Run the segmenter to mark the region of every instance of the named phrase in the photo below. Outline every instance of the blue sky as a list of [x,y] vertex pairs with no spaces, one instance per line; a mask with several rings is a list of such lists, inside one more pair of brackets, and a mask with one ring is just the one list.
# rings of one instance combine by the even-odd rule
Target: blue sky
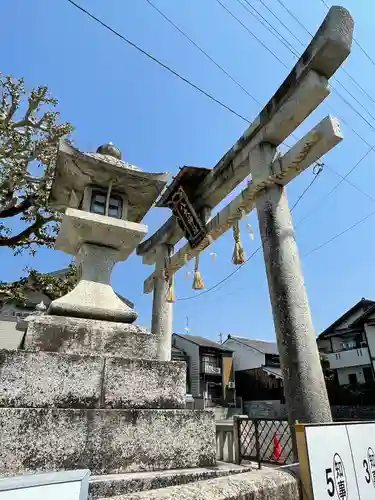
[[[62,117],[74,125],[74,142],[82,150],[94,151],[99,144],[111,141],[122,150],[123,158],[147,171],[176,173],[179,166],[190,165],[212,167],[246,128],[246,123],[200,94],[161,68],[84,15],[65,0],[26,2],[22,0],[8,0],[2,8],[3,45],[1,72],[24,77],[28,88],[46,83],[58,101]],[[374,257],[375,253],[374,216],[309,256],[304,255],[374,210],[375,203],[345,181],[328,199],[326,195],[340,179],[331,169],[345,175],[369,148],[364,142],[375,144],[375,130],[333,93],[295,133],[299,138],[329,113],[341,115],[345,140],[323,159],[328,165],[293,213],[295,225],[304,218],[296,233],[315,328],[318,333],[363,296],[375,299]],[[292,68],[293,55],[247,12],[237,0],[222,0],[264,43],[278,58],[273,56],[253,38],[214,0],[153,0],[156,5],[218,62],[258,100],[265,105],[288,73],[280,61]],[[80,0],[80,4],[127,37],[243,115],[251,119],[260,111],[260,106],[223,74],[172,27],[144,0]],[[220,332],[225,336],[229,333],[273,340],[274,330],[262,253],[259,253],[221,288],[201,296],[192,290],[183,270],[175,276],[177,298],[194,297],[193,299],[177,301],[174,307],[174,331],[183,332],[188,316],[190,332],[217,340]],[[140,324],[149,325],[151,314],[151,295],[143,296],[143,282],[152,270],[133,254],[127,262],[117,264],[113,274],[113,287],[136,303]],[[1,249],[1,281],[17,279],[27,264],[45,272],[65,266],[71,257],[52,250],[40,250],[36,257],[13,257],[9,250]],[[232,233],[228,232],[213,246],[218,258],[214,264],[206,251],[201,258],[200,268],[207,289],[235,269],[231,262],[233,247]],[[355,37],[375,61],[375,50],[371,42],[375,4],[369,0],[344,0],[340,3],[349,9],[355,20]],[[302,46],[283,29],[259,1],[249,2],[279,29],[300,54],[310,37],[283,8],[277,0],[263,1],[301,41]],[[375,100],[373,86],[375,67],[355,43],[352,52],[344,67]],[[282,0],[310,32],[314,32],[324,18],[326,7],[318,0]],[[374,155],[372,151],[347,179],[374,197],[375,173],[373,167]],[[365,111],[333,81],[334,86],[375,126],[366,110],[375,116],[375,105],[339,70],[337,77],[363,105]],[[313,178],[311,168],[293,181],[287,190],[291,206]],[[260,244],[256,214],[252,213],[248,218],[256,234],[253,242],[246,233],[244,221],[242,240],[248,256]],[[151,235],[169,215],[166,209],[154,209],[145,218]]]

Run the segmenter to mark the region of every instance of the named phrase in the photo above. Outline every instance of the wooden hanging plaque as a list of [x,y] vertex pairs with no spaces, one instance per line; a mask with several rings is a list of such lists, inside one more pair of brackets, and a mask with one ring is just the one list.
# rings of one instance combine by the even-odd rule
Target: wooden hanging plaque
[[190,202],[183,188],[179,186],[168,202],[167,205],[172,211],[177,220],[179,225],[183,231],[192,249],[193,248],[197,247],[201,241],[205,238],[206,234],[205,227],[203,223]]

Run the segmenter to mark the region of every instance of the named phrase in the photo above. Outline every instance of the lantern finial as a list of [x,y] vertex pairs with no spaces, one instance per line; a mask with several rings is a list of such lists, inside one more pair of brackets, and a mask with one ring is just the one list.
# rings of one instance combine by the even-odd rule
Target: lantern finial
[[102,145],[98,147],[96,152],[100,154],[105,155],[111,156],[119,160],[121,160],[122,156],[121,151],[115,146],[114,146],[112,142],[109,142],[109,143]]

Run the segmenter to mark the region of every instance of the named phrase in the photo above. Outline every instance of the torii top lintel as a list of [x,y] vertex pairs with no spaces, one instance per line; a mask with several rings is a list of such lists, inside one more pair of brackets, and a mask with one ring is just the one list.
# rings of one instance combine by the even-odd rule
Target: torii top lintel
[[[262,142],[267,142],[278,147],[329,94],[328,81],[342,64],[351,52],[354,22],[350,14],[344,7],[334,6],[330,10],[310,43],[280,87],[247,130],[221,159],[206,177],[197,190],[197,209],[207,206],[214,207],[221,201],[241,182],[249,175],[248,154],[251,149]],[[155,249],[162,243],[174,245],[184,236],[173,216],[168,219],[164,225],[149,238],[137,247],[137,255],[143,255],[145,263],[155,263]]]

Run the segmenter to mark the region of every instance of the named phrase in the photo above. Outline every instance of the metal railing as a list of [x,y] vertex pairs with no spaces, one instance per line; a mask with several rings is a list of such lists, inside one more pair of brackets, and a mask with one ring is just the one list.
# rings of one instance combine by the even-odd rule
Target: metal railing
[[264,463],[279,465],[284,465],[293,463],[292,439],[289,426],[287,420],[277,419],[254,419],[244,416],[234,416],[234,425],[235,455],[236,463],[240,464],[243,461],[254,461],[258,463],[259,467]]

